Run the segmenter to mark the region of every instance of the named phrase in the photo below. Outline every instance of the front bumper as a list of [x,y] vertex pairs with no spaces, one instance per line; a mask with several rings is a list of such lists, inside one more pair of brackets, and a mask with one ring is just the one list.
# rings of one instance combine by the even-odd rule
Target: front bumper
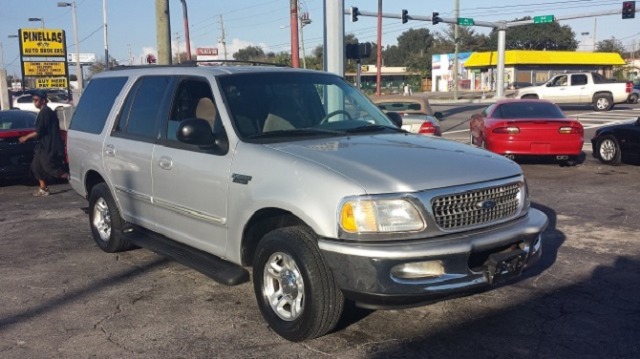
[[[319,245],[328,264],[332,270],[338,285],[349,299],[356,301],[359,306],[376,309],[390,307],[401,307],[417,305],[436,299],[466,292],[489,285],[490,281],[485,269],[489,256],[495,253],[513,250],[525,252],[525,267],[532,265],[541,256],[541,233],[547,226],[548,220],[545,214],[538,210],[531,208],[526,216],[508,223],[489,228],[416,241],[397,243],[348,243],[325,239],[319,240]],[[421,278],[399,278],[392,273],[392,269],[403,264],[428,261],[440,263],[443,270],[442,274]]]

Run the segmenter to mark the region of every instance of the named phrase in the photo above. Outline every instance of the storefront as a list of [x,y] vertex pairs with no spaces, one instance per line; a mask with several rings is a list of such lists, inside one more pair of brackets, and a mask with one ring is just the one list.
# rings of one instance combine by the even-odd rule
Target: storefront
[[[614,66],[624,66],[625,62],[618,53],[602,53],[563,51],[542,51],[510,50],[505,53],[505,86],[513,88],[526,86],[543,84],[551,77],[560,73],[591,72],[597,72],[602,74],[606,77],[612,77]],[[479,89],[487,91],[495,89],[495,81],[496,77],[495,70],[497,63],[497,52],[476,52],[469,57],[464,66],[471,73],[475,73],[482,85]]]

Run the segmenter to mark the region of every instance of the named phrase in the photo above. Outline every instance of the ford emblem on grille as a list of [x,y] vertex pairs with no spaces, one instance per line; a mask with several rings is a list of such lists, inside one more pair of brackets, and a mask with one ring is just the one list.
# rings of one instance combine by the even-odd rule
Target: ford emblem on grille
[[480,202],[479,202],[475,205],[479,208],[487,210],[493,209],[496,205],[496,201],[492,200],[485,200]]

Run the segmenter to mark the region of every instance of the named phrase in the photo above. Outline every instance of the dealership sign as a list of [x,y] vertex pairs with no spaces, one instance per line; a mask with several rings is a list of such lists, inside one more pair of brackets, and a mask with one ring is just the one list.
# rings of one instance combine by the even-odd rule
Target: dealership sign
[[197,61],[210,61],[217,60],[218,53],[218,49],[216,48],[198,48],[196,49]]
[[41,78],[37,78],[35,82],[35,88],[62,88],[66,89],[68,86],[68,82],[66,77],[45,77]]
[[64,30],[58,29],[20,29],[19,32],[21,57],[50,57],[65,56],[66,54],[65,39],[65,34]]
[[52,61],[41,62],[27,61],[23,61],[23,72],[25,76],[32,77],[45,77],[66,76],[66,63],[63,61],[54,62]]

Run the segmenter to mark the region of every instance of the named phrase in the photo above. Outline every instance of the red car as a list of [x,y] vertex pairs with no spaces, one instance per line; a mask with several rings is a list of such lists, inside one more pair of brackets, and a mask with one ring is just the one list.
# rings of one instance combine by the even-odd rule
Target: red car
[[581,153],[584,142],[584,131],[581,123],[576,120],[567,118],[558,106],[548,101],[528,99],[519,100],[502,100],[486,108],[482,113],[473,115],[470,120],[471,144],[508,157],[513,159],[517,156],[554,156],[558,160],[574,164]]

